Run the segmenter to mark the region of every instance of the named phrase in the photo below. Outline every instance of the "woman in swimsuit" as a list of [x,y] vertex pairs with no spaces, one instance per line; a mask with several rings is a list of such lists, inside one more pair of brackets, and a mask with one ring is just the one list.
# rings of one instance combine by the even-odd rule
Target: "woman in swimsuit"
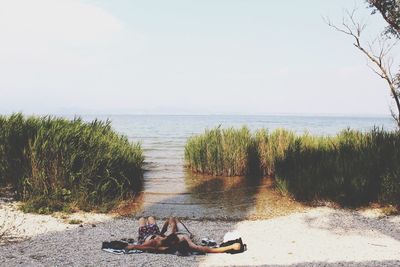
[[[150,216],[148,219],[142,218],[139,219],[139,230],[138,245],[127,245],[126,250],[134,249],[152,252],[167,252],[175,250],[184,250],[206,253],[222,253],[235,251],[239,251],[243,249],[243,244],[238,242],[228,246],[216,248],[212,248],[203,246],[196,245],[191,239],[192,235],[183,223],[173,217],[166,220],[161,231],[159,229],[154,218]],[[171,233],[167,236],[163,235],[169,230],[169,225]],[[186,232],[182,229],[180,229],[180,225],[184,226]]]
[[162,237],[158,226],[154,218],[152,217],[148,217],[147,220],[143,217],[139,219],[138,224],[139,222],[138,235],[138,243],[141,244],[145,243],[145,242],[156,238],[157,237]]

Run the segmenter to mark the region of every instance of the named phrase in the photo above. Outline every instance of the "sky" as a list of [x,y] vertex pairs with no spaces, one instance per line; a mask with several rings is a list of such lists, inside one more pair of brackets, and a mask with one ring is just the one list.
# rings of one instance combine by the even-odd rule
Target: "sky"
[[356,115],[389,115],[391,102],[387,85],[367,67],[367,59],[353,46],[350,38],[328,27],[321,17],[329,17],[332,21],[340,23],[344,10],[358,6],[357,16],[369,24],[364,38],[369,39],[384,27],[384,22],[378,14],[373,16],[363,0],[307,0],[265,1],[249,0],[171,0],[167,1],[97,0],[0,0],[0,113],[22,112],[40,114],[325,114]]

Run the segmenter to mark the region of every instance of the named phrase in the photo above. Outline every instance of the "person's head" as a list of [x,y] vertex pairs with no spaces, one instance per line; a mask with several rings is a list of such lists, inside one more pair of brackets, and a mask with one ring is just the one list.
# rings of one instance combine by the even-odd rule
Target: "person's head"
[[173,253],[177,252],[180,254],[178,255],[184,256],[188,255],[189,251],[189,245],[187,241],[186,240],[180,241],[177,235],[175,234],[171,234],[165,238],[161,241],[161,246],[168,247],[168,253]]
[[161,241],[161,246],[168,247],[174,247],[179,243],[179,239],[176,234],[172,233],[174,234],[171,234],[166,237],[162,240]]

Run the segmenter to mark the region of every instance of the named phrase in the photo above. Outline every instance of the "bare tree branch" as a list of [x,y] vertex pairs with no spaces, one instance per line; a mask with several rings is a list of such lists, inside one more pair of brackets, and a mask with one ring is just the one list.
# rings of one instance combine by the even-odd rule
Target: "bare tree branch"
[[[356,11],[356,7],[352,11],[346,10],[345,15],[342,20],[341,26],[338,26],[331,22],[328,18],[323,18],[326,24],[337,31],[352,37],[354,41],[353,45],[367,57],[370,62],[372,62],[375,67],[373,67],[368,64],[367,65],[373,72],[386,81],[389,87],[391,95],[395,102],[397,110],[397,114],[391,109],[392,114],[398,125],[400,128],[400,91],[399,84],[400,74],[393,78],[392,71],[393,60],[389,55],[394,46],[396,46],[397,42],[389,43],[387,37],[380,36],[374,39],[372,43],[368,43],[364,45],[361,39],[362,34],[366,28],[366,23],[358,22],[355,17]],[[377,53],[374,52],[374,45],[377,41],[379,48]]]

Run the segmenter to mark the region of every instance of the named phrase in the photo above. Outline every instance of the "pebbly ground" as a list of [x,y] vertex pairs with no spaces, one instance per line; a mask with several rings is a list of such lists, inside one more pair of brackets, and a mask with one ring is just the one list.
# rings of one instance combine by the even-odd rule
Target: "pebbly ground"
[[265,220],[246,220],[237,222],[215,221],[206,220],[202,221],[186,220],[186,225],[196,236],[197,241],[203,237],[209,237],[221,241],[225,233],[232,230],[238,230],[249,247],[247,252],[238,255],[220,254],[197,256],[181,257],[173,255],[149,254],[116,255],[105,252],[100,249],[102,241],[124,238],[136,237],[136,221],[132,218],[111,218],[99,223],[83,223],[82,227],[74,226],[67,229],[44,233],[25,241],[0,246],[0,266],[7,266],[233,266],[353,266],[400,266],[400,216],[382,217],[372,213],[323,207],[311,209],[276,218]]

